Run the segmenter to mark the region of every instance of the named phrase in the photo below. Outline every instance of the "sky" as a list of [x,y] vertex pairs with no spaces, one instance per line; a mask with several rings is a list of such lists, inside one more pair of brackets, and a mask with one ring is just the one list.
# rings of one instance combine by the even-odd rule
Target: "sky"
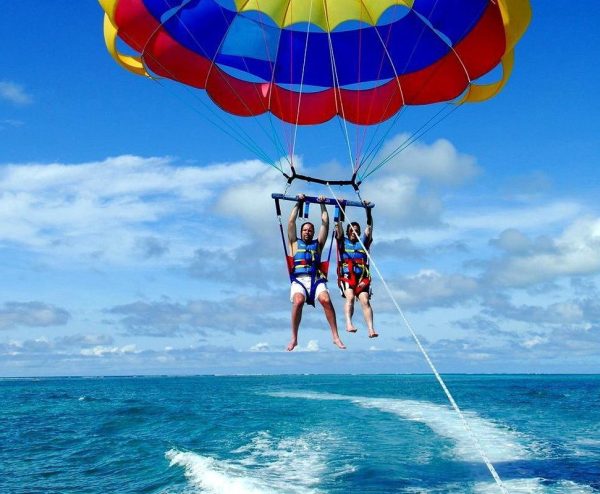
[[[213,122],[220,113],[200,94],[133,75],[118,67],[105,49],[102,32],[103,11],[95,1],[40,0],[4,4],[0,27],[0,371],[2,377],[84,375],[330,373],[418,373],[430,371],[380,279],[374,278],[372,302],[379,339],[368,339],[360,310],[355,315],[356,335],[343,333],[342,300],[331,282],[330,290],[347,351],[334,348],[321,309],[305,308],[297,351],[284,351],[290,336],[289,286],[271,193],[285,191],[283,176]],[[514,73],[502,93],[488,103],[461,106],[363,183],[360,194],[375,203],[373,259],[409,323],[442,373],[600,373],[600,208],[598,64],[600,6],[592,0],[580,0],[574,9],[552,0],[532,0],[533,22],[517,47]],[[338,122],[299,131],[293,158],[300,169],[321,176],[349,174],[348,148]],[[392,150],[432,115],[432,109],[411,108],[389,127],[381,152]],[[236,119],[235,124],[262,143],[268,119]],[[332,195],[330,190],[295,182],[287,192]],[[363,223],[365,213],[354,209],[349,216]],[[269,151],[274,163],[284,158],[273,146]],[[352,199],[352,191],[334,190],[334,194]],[[314,207],[310,219],[320,220]]]

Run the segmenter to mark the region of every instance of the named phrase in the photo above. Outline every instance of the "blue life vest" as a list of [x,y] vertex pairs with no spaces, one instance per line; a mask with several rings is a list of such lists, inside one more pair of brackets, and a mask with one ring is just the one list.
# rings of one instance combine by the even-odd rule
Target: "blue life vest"
[[293,275],[312,275],[317,273],[320,263],[320,255],[318,241],[316,240],[308,244],[298,238],[297,243],[297,250],[293,257]]

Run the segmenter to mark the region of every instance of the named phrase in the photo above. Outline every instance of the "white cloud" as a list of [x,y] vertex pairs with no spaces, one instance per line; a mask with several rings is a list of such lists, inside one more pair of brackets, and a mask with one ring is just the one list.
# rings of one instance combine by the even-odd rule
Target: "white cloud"
[[12,128],[16,128],[24,126],[24,122],[20,120],[6,119],[2,119],[4,120],[0,120],[0,130],[2,130],[8,127]]
[[490,269],[489,276],[497,283],[507,286],[525,286],[550,281],[560,277],[596,274],[600,271],[600,218],[588,218],[577,219],[553,241],[553,251],[548,252],[544,251],[523,255],[509,256],[500,260],[497,264]]
[[[113,337],[75,335],[72,340],[30,341],[27,345],[32,354],[69,355],[108,369],[111,360],[145,366],[152,360],[167,363],[197,362],[206,354],[219,372],[233,372],[224,362],[224,348],[186,353],[173,347],[197,341],[231,345],[233,361],[247,359],[249,370],[301,368],[285,353],[281,328],[290,326],[285,271],[279,254],[281,249],[271,192],[283,190],[282,178],[268,166],[257,161],[201,166],[181,165],[170,158],[146,158],[123,156],[93,163],[4,165],[0,170],[0,246],[11,245],[68,259],[94,255],[126,266],[130,282],[119,294],[97,301],[98,306],[111,307],[103,319]],[[476,212],[472,209],[447,216],[436,185],[457,185],[477,172],[474,160],[458,155],[452,147],[438,146],[437,152],[448,152],[438,176],[422,159],[423,169],[411,171],[410,164],[386,167],[363,184],[362,196],[377,202],[375,256],[386,255],[381,267],[393,269],[393,289],[402,305],[413,309],[443,308],[416,315],[428,332],[427,322],[485,315],[485,329],[526,355],[558,354],[559,332],[554,338],[541,333],[562,325],[588,333],[567,336],[584,356],[594,352],[587,343],[597,341],[599,307],[583,295],[548,298],[534,301],[525,294],[517,303],[485,304],[490,292],[552,280],[562,272],[585,275],[599,271],[598,219],[574,220],[584,208],[567,200],[539,206],[496,207]],[[496,342],[473,346],[471,354],[458,346],[449,349],[454,358],[489,362],[511,353]],[[317,332],[308,325],[302,359],[334,365],[323,354],[347,358],[328,342],[320,349]],[[144,259],[180,269],[153,270],[151,283],[134,269]],[[152,347],[169,343],[161,355],[146,347],[142,352],[120,340],[134,336]],[[390,318],[383,291],[376,288],[377,320]],[[366,354],[386,354],[368,341],[361,345]],[[488,272],[491,245],[500,249],[499,258]],[[96,306],[80,311],[86,323],[94,321]],[[275,334],[282,338],[281,349],[265,341]],[[432,146],[421,146],[424,158],[436,155]],[[523,332],[517,337],[515,328],[539,331],[541,335]],[[431,341],[435,342],[440,330],[432,328]],[[364,223],[364,212],[356,210],[357,220]],[[180,282],[187,273],[196,279]],[[9,351],[27,353],[10,345]],[[212,282],[214,273],[219,273],[217,284]],[[343,314],[337,302],[339,323]]]
[[270,346],[268,342],[260,342],[250,347],[249,351],[254,352],[266,352],[270,351]]
[[80,351],[80,354],[83,356],[104,357],[106,355],[122,355],[126,354],[139,353],[137,349],[135,344],[131,344],[120,347],[116,347],[98,346],[91,348],[85,348]]
[[[273,227],[275,223],[275,211],[274,202],[270,195],[274,192],[281,191],[282,185],[281,176],[267,165],[254,176],[252,181],[235,185],[226,188],[216,201],[215,211],[223,215],[239,218],[253,230],[262,231]],[[287,222],[288,209],[283,214],[283,219]]]
[[139,197],[171,193],[177,197],[206,201],[214,197],[213,187],[229,185],[233,182],[243,182],[254,177],[263,170],[264,165],[255,160],[228,164],[218,164],[200,167],[190,166],[177,166],[171,158],[146,158],[124,155],[102,161],[79,164],[40,164],[6,165],[2,178],[3,186],[16,193],[23,192],[59,192],[68,196],[78,192],[80,196],[101,199]]
[[491,359],[495,356],[492,354],[485,352],[464,352],[464,357],[469,360],[478,361],[483,361]]
[[528,201],[542,196],[550,191],[553,185],[551,177],[545,171],[536,170],[531,171],[525,171],[525,174],[513,176],[509,178],[502,188],[503,195],[509,198],[514,198],[518,200]]
[[[0,176],[0,183],[3,193],[0,197],[0,242],[15,244],[55,256],[102,256],[105,260],[133,262],[142,258],[158,258],[165,255],[176,258],[192,255],[194,248],[194,241],[214,230],[211,226],[216,222],[209,215],[214,199],[220,191],[234,183],[250,182],[263,173],[266,166],[257,161],[210,165],[202,167],[178,166],[169,158],[143,158],[132,156],[121,156],[103,161],[73,165],[59,164],[43,164],[5,165]],[[215,238],[227,233],[227,229],[223,228],[211,237]]]
[[57,347],[63,348],[82,347],[91,347],[96,346],[109,345],[113,343],[113,337],[105,334],[73,334],[54,339],[54,341]]
[[26,105],[32,103],[33,99],[31,95],[28,94],[23,86],[19,84],[13,82],[5,81],[0,81],[0,98],[10,102],[17,105]]
[[[484,209],[478,201],[469,209],[454,209],[444,212],[440,209],[438,222],[427,225],[420,224],[412,225],[409,233],[412,250],[408,252],[398,251],[402,256],[417,255],[422,258],[447,258],[443,253],[450,253],[450,248],[454,247],[454,253],[463,258],[468,254],[482,257],[475,261],[480,267],[488,264],[486,246],[490,245],[499,249],[509,256],[513,256],[555,251],[553,235],[568,222],[574,222],[585,208],[582,204],[568,201],[557,201],[548,204]],[[406,225],[398,224],[401,219],[394,220],[390,209],[390,219],[383,230],[378,228],[376,234],[376,248],[383,243],[393,243],[407,236],[406,229],[398,232],[397,227]],[[379,226],[379,206],[375,210],[376,227]],[[490,198],[490,203],[496,199]]]
[[[50,341],[45,337],[18,342],[0,343],[0,366],[6,376],[40,375],[40,365],[44,365],[42,373],[48,375],[70,375],[163,374],[167,373],[196,374],[331,372],[339,372],[340,366],[348,366],[348,354],[328,345],[329,351],[318,351],[318,342],[313,340],[299,350],[304,352],[300,358],[292,358],[282,347],[280,351],[260,352],[236,350],[230,346],[190,345],[168,349],[137,349],[134,345],[112,344],[100,344],[93,347],[64,347],[60,338]],[[486,338],[479,334],[477,338],[431,340],[421,335],[421,340],[434,360],[460,372],[474,372],[484,369],[489,372],[523,372],[572,370],[576,369],[587,372],[597,372],[600,343],[600,327],[596,325],[586,330],[574,328],[557,328],[547,332],[515,331],[513,335],[503,335]],[[402,351],[402,369],[411,372],[423,372],[427,367],[410,337],[396,337],[392,339],[402,346],[396,351],[392,350],[394,343],[390,341],[386,348],[379,351],[366,350],[355,352],[352,372],[398,372],[398,351]]]
[[478,293],[479,285],[478,280],[458,274],[445,275],[430,269],[420,270],[416,275],[395,282],[396,289],[394,294],[400,305],[420,308],[434,306],[452,306],[458,303],[468,300]]
[[560,225],[566,221],[573,220],[582,210],[581,206],[575,202],[557,201],[545,205],[534,207],[512,207],[497,209],[466,211],[461,211],[448,218],[449,223],[462,230],[489,230],[500,231],[512,229],[526,230],[537,229],[551,225]]
[[541,344],[546,343],[548,342],[548,338],[539,336],[540,335],[536,335],[523,341],[521,344],[524,347],[530,349]]
[[[413,143],[384,166],[393,169],[395,173],[400,173],[422,178],[446,185],[458,185],[477,175],[480,171],[473,156],[459,153],[453,145],[447,139],[438,139],[433,144],[429,145],[418,142]],[[386,143],[379,154],[380,159],[387,156],[410,137],[408,134],[399,134]]]
[[[154,302],[140,301],[114,307],[106,311],[120,319],[120,323],[130,336],[177,337],[187,334],[207,335],[222,332],[229,334],[241,332],[260,334],[281,326],[283,320],[272,310],[277,307],[273,302],[273,298],[268,296],[256,297],[246,294],[217,300],[195,299],[184,303],[162,300]],[[254,317],[248,318],[250,312]]]
[[31,302],[5,302],[3,308],[0,308],[0,330],[23,326],[34,327],[43,327],[65,325],[71,317],[69,313],[64,309],[40,302],[33,301]]
[[[272,168],[256,160],[203,166],[183,166],[169,158],[146,158],[125,155],[98,162],[75,164],[48,163],[4,164],[0,178],[0,245],[16,245],[40,253],[51,254],[52,258],[88,259],[121,264],[152,261],[166,263],[179,262],[193,255],[198,239],[210,236],[211,241],[227,247],[238,246],[245,232],[239,232],[239,220],[248,227],[248,231],[258,236],[273,229],[275,223],[273,202],[269,194],[283,189],[282,177]],[[443,207],[438,197],[420,192],[420,177],[407,177],[390,166],[365,184],[363,193],[379,203],[375,215],[379,226],[407,224],[437,224]],[[448,142],[436,142],[432,146],[418,145],[411,150],[410,160],[419,156],[422,163],[441,153],[448,154],[441,167],[461,176],[457,169],[467,169],[469,160],[457,154]],[[295,163],[302,170],[302,160],[296,156]],[[284,212],[284,220],[289,211],[288,207]]]
[[526,251],[530,249],[532,245],[532,242],[525,234],[514,228],[502,231],[498,238],[491,241],[492,244],[508,252],[513,252],[517,253]]
[[[361,189],[362,197],[375,203],[374,216],[377,225],[395,229],[401,226],[412,225],[434,224],[439,223],[442,212],[442,202],[437,196],[431,193],[424,194],[420,189],[420,179],[403,175],[396,175],[389,171],[367,182]],[[364,219],[363,213],[352,210],[349,213],[349,219],[362,223]]]
[[52,345],[47,337],[43,336],[35,339],[22,341],[18,340],[12,340],[9,342],[9,346],[16,349],[20,351],[36,352],[48,350]]

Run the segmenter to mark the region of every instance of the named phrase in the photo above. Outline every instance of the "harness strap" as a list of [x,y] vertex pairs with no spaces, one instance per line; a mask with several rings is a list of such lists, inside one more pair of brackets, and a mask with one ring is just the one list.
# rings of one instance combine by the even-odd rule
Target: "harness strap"
[[307,289],[303,283],[298,280],[298,276],[308,275],[308,273],[295,274],[293,269],[295,264],[294,258],[291,256],[286,256],[286,259],[291,282],[296,283],[301,286],[305,293],[306,303],[314,307],[315,305],[315,299],[316,289],[319,284],[327,282],[328,271],[329,267],[329,261],[320,262],[318,266],[310,274],[310,290]]
[[[355,296],[366,290],[370,285],[371,277],[368,264],[364,259],[356,259],[350,258],[346,259],[342,259],[342,250],[338,248],[338,262],[337,266],[338,284],[343,297],[345,298],[344,292],[346,288],[343,283],[347,283],[349,288],[353,290]],[[355,266],[360,268],[360,274],[355,272]],[[356,250],[349,251],[344,248],[344,252],[355,252]],[[344,268],[346,268],[349,273],[344,273]]]

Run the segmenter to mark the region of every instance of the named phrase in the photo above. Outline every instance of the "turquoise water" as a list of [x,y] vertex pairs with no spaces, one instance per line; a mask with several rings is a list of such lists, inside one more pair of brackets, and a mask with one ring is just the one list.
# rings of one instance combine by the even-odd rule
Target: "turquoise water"
[[[0,380],[0,493],[349,493],[493,493],[500,492],[460,422],[432,376],[320,376],[193,377],[11,380]],[[445,378],[470,425],[511,493],[600,493],[600,376],[452,376]]]

